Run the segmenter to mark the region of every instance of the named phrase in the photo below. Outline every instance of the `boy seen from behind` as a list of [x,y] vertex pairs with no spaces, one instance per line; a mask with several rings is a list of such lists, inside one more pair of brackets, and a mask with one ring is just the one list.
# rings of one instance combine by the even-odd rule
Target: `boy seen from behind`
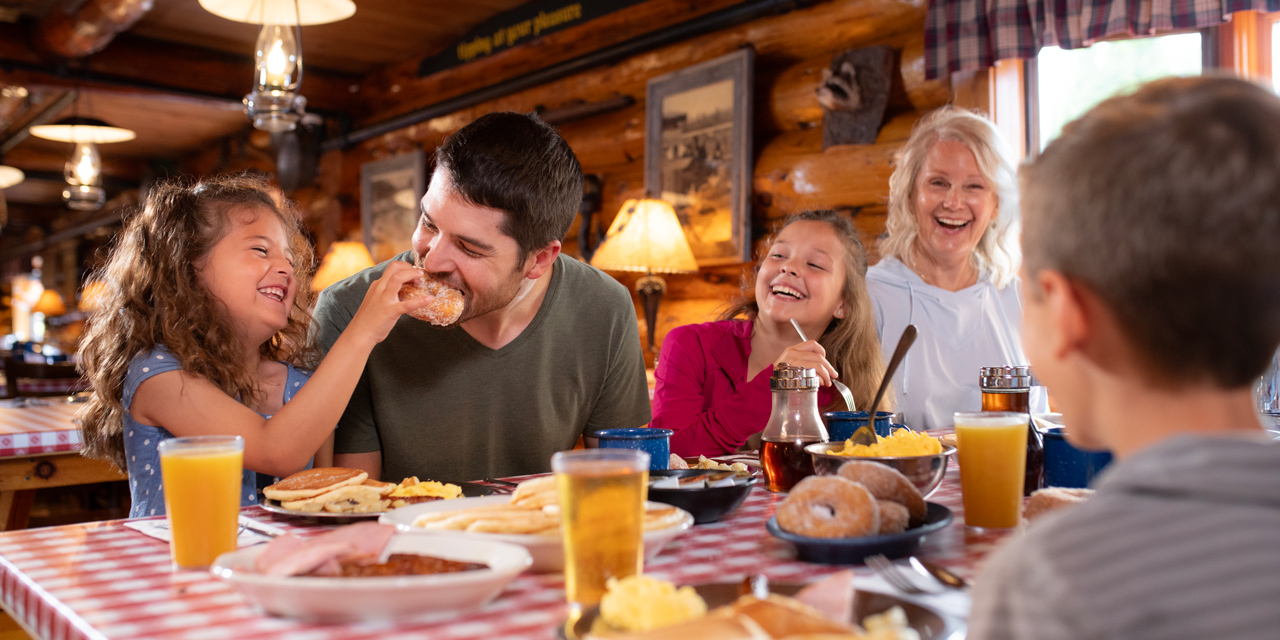
[[1023,212],[1024,343],[1031,362],[1068,420],[1068,439],[1081,448],[1110,449],[1118,460],[1096,483],[1091,500],[1040,519],[991,557],[975,589],[969,638],[1189,638],[1274,638],[1280,631],[1280,444],[1270,439],[1255,415],[1252,388],[1280,343],[1280,98],[1245,81],[1225,78],[1186,78],[1155,81],[1133,93],[1106,101],[1075,122],[1021,173]]

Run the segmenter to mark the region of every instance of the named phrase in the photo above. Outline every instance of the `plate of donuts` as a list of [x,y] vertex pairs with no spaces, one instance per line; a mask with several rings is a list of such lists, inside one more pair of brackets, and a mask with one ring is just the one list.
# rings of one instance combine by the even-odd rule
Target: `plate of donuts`
[[787,532],[778,525],[776,516],[770,518],[766,526],[770,534],[795,546],[798,559],[807,562],[822,564],[859,564],[869,555],[882,554],[890,558],[903,557],[912,554],[928,535],[946,528],[954,519],[950,509],[940,504],[929,502],[927,506],[927,515],[923,524],[898,533],[838,538],[822,538],[799,535]]
[[911,553],[928,534],[946,527],[953,519],[951,511],[942,505],[926,502],[917,488],[900,471],[874,462],[854,460],[841,465],[837,474],[806,477],[793,486],[766,526],[771,534],[796,546],[800,560],[830,564],[849,564],[861,562],[868,555],[881,554],[894,558]]

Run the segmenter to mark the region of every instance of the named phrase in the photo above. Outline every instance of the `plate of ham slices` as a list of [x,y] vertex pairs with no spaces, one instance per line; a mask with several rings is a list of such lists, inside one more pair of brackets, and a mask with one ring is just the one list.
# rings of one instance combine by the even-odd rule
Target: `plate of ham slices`
[[477,608],[494,599],[510,582],[533,563],[528,551],[519,545],[451,536],[421,536],[396,534],[394,526],[365,522],[338,528],[306,539],[289,534],[276,537],[271,542],[220,555],[209,570],[269,614],[324,623],[395,619],[439,612],[461,612]]

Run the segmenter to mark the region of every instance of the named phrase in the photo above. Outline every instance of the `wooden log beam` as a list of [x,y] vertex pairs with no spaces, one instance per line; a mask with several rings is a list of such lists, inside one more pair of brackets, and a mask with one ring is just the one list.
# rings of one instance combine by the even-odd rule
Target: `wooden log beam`
[[63,0],[49,10],[36,31],[34,38],[39,48],[65,58],[80,58],[102,50],[120,33],[129,29],[152,8],[152,0]]
[[[766,92],[767,100],[763,100],[758,115],[757,128],[771,132],[780,132],[821,127],[823,112],[816,99],[815,90],[821,81],[823,70],[829,67],[832,54],[823,54],[790,66],[783,70],[769,84],[767,80],[758,84]],[[908,111],[927,111],[946,104],[950,97],[950,81],[925,81],[923,73],[923,52],[922,39],[911,33],[901,42],[883,42],[900,50],[901,87],[891,96],[888,113],[896,114]]]
[[885,203],[888,195],[888,179],[892,173],[894,157],[901,143],[837,146],[821,151],[821,130],[806,130],[781,134],[766,146],[757,160],[753,183],[755,198],[754,214],[760,219],[775,218],[806,209],[861,207]]
[[[238,102],[252,89],[253,73],[252,51],[246,50],[245,56],[235,56],[208,49],[158,41],[125,34],[118,37],[105,49],[72,69],[53,64],[39,56],[29,43],[27,30],[24,25],[0,23],[0,71],[33,73],[26,80],[34,84],[58,87],[96,86],[130,88],[140,93],[175,94],[195,98]],[[350,112],[359,98],[360,78],[308,66],[301,92],[308,100],[308,108],[320,112]]]
[[[477,115],[499,110],[527,111],[539,105],[554,109],[570,99],[589,101],[605,100],[623,94],[642,100],[647,79],[696,64],[750,45],[756,48],[759,64],[798,62],[844,48],[876,43],[895,38],[905,43],[905,34],[918,28],[924,14],[924,4],[910,0],[834,0],[781,15],[762,19],[681,42],[509,96],[475,105]],[[629,38],[640,25],[607,23],[642,8],[655,16],[652,25],[673,24],[698,16],[729,3],[691,2],[687,0],[653,0],[606,17],[457,68],[420,79],[416,77],[416,69],[400,65],[365,82],[362,100],[371,110],[359,119],[359,127],[463,94]],[[555,38],[582,38],[567,46],[573,55],[545,54],[534,45]],[[427,126],[440,128],[433,119]],[[460,128],[470,120],[454,123]]]
[[[424,78],[418,76],[418,60],[411,60],[394,66],[367,79],[360,122],[378,121],[516,77],[736,4],[742,0],[653,0],[629,7],[581,25],[531,40],[527,43]],[[551,108],[559,105],[545,104]]]

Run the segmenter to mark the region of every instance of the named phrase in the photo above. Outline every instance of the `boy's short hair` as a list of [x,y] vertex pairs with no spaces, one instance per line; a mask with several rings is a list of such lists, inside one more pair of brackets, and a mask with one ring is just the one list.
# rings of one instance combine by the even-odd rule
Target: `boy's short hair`
[[1062,135],[1021,172],[1024,258],[1029,275],[1043,269],[1057,270],[1095,292],[1114,315],[1157,385],[1209,384],[1222,388],[1244,387],[1264,371],[1280,341],[1280,98],[1246,81],[1222,77],[1164,79],[1147,84],[1132,94],[1111,98],[1064,128]]
[[533,115],[510,112],[486,114],[450,136],[436,151],[437,167],[448,170],[453,189],[470,203],[503,211],[506,215],[502,231],[517,241],[523,257],[565,236],[578,212],[583,193],[583,177],[579,162],[568,144],[556,130]]

